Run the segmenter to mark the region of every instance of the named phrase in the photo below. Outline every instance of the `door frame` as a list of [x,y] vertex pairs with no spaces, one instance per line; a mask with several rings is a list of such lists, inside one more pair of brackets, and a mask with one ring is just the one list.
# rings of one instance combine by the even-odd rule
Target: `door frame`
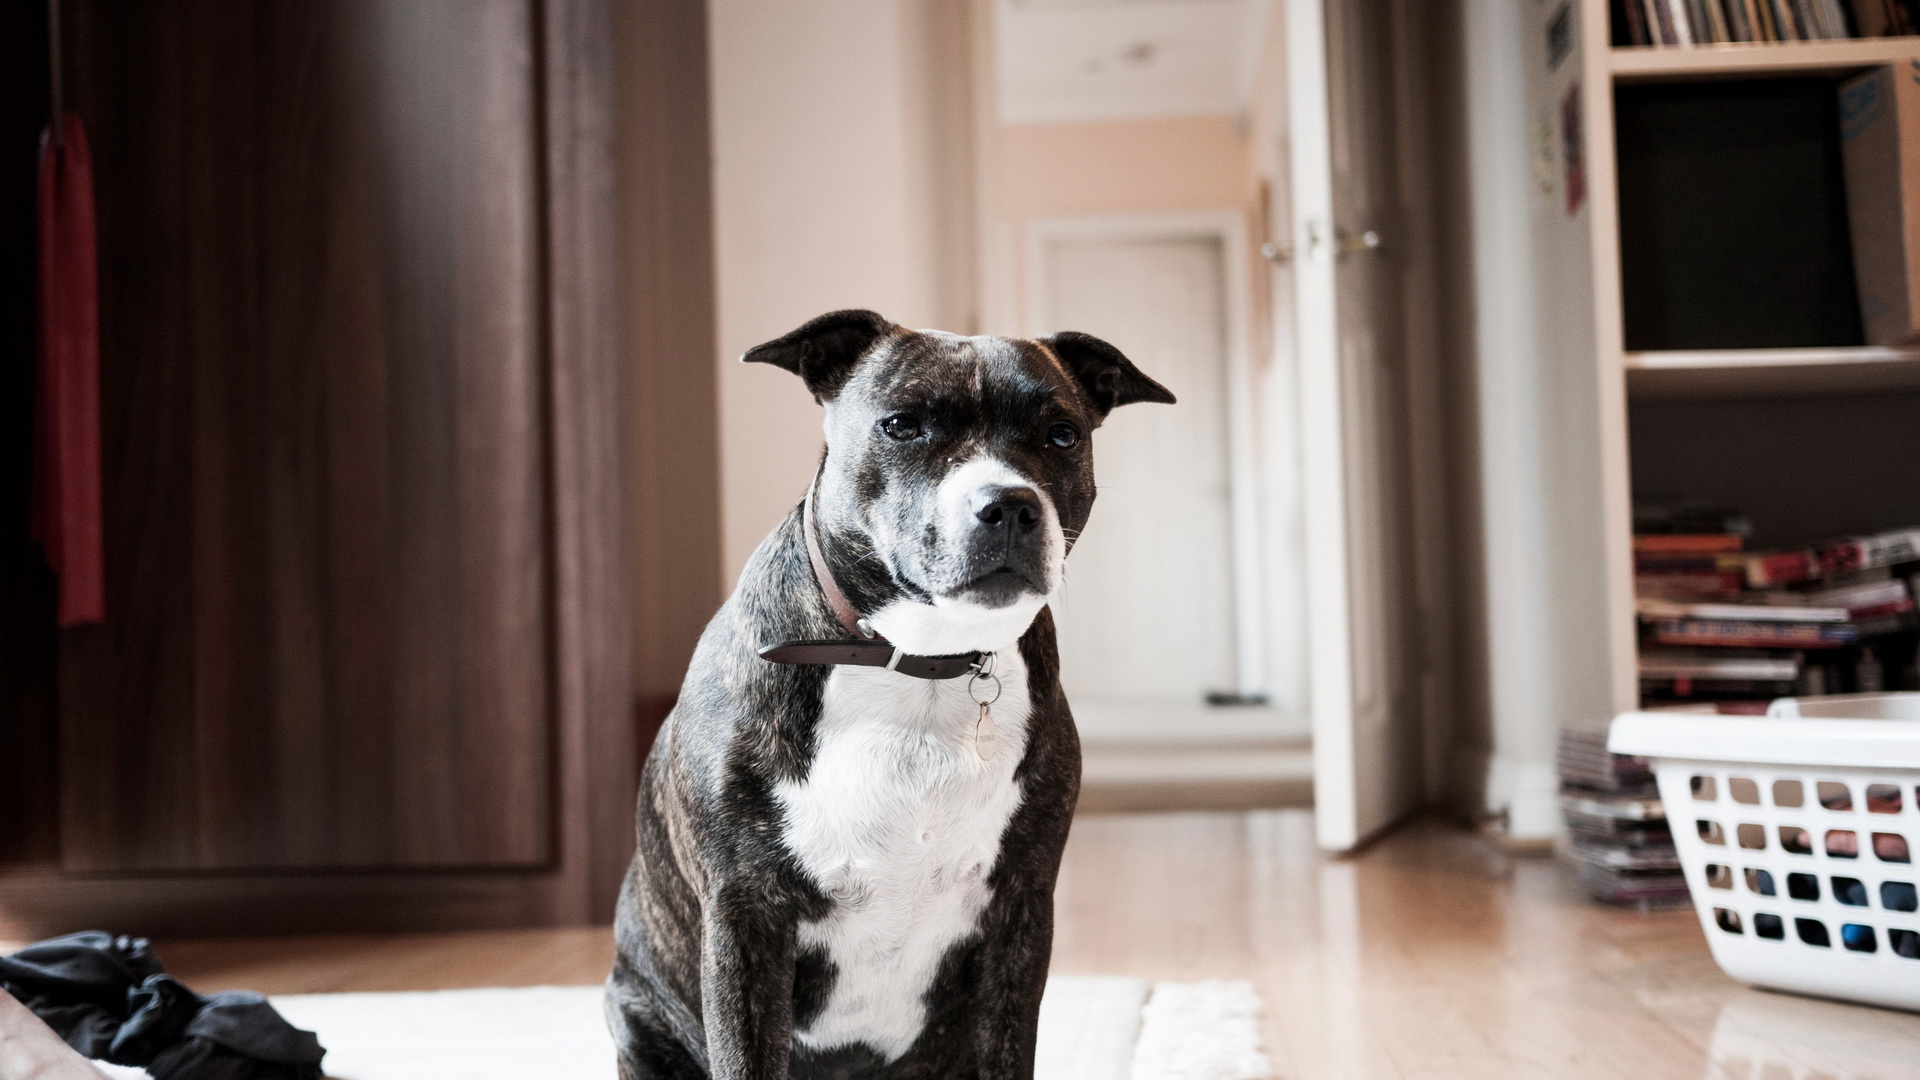
[[1116,215],[1051,217],[1031,220],[1025,224],[1023,329],[1034,338],[1068,328],[1055,325],[1047,284],[1050,246],[1057,241],[1217,240],[1221,245],[1228,428],[1228,451],[1232,545],[1236,691],[1247,696],[1269,692],[1266,572],[1260,526],[1260,463],[1258,457],[1256,390],[1252,361],[1252,251],[1247,213],[1239,208]]

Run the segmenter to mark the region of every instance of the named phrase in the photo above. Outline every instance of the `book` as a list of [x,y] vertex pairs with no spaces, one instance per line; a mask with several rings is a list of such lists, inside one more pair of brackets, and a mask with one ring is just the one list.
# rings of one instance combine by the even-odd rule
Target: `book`
[[1691,902],[1684,874],[1672,871],[1656,870],[1639,870],[1601,866],[1590,862],[1581,862],[1578,874],[1579,880],[1592,896],[1605,902],[1653,907],[1679,906]]
[[1642,704],[1642,711],[1715,715],[1737,715],[1760,716],[1765,715],[1772,699],[1799,694],[1797,684],[1789,682],[1774,684],[1753,684],[1765,688],[1727,697],[1679,698],[1668,701],[1649,701]]
[[1770,42],[1780,42],[1786,40],[1778,26],[1773,0],[1754,0],[1753,6],[1760,21],[1760,26],[1765,36],[1759,39]]
[[1820,589],[1801,594],[1809,605],[1846,609],[1849,619],[1859,622],[1914,613],[1916,606],[1907,580],[1889,577],[1880,580],[1864,581]]
[[1655,553],[1635,556],[1635,574],[1641,577],[1710,577],[1724,581],[1731,581],[1737,588],[1745,588],[1745,557],[1739,554],[1707,554]]
[[1841,84],[1839,100],[1843,158],[1855,273],[1867,344],[1898,345],[1920,338],[1920,274],[1915,264],[1920,238],[1917,233],[1920,193],[1905,181],[1920,165],[1914,140],[1920,137],[1920,89],[1911,78],[1898,77],[1901,69],[1911,67],[1911,62],[1875,68]]
[[1792,5],[1801,40],[1819,40],[1827,36],[1820,22],[1817,3],[1813,0],[1793,0]]
[[1800,675],[1800,661],[1791,656],[1728,653],[1724,650],[1644,649],[1639,657],[1638,672],[1642,679],[1686,679],[1772,682],[1791,681]]
[[1888,36],[1891,26],[1889,7],[1885,0],[1849,0],[1855,26],[1862,37],[1877,37]]
[[1793,623],[1841,623],[1849,620],[1849,610],[1845,607],[1743,603],[1688,603],[1656,598],[1642,598],[1636,601],[1636,612],[1644,620],[1696,619],[1701,620],[1734,621],[1738,620]]
[[1819,39],[1839,39],[1849,36],[1844,16],[1840,14],[1831,0],[1805,0],[1805,7],[1815,33]]
[[1642,709],[1648,711],[1680,711],[1726,715],[1761,715],[1774,699],[1801,694],[1799,680],[1730,680],[1642,679],[1639,683]]
[[1751,0],[1725,0],[1725,13],[1731,38],[1734,42],[1752,42],[1756,40],[1753,30]]
[[1793,0],[1767,0],[1772,16],[1772,21],[1776,36],[1774,40],[1784,42],[1803,40],[1803,36],[1796,25],[1796,17],[1793,7]]
[[1635,556],[1635,571],[1636,575],[1733,575],[1744,583],[1746,558],[1739,554],[1704,554],[1658,553]]
[[1920,619],[1916,619],[1915,614],[1909,611],[1877,615],[1856,620],[1853,624],[1859,637],[1863,639],[1884,636],[1909,630],[1920,624]]
[[1654,777],[1649,763],[1642,757],[1613,754],[1606,749],[1607,732],[1561,731],[1556,752],[1556,768],[1562,783],[1583,789],[1616,793],[1627,792],[1643,795],[1654,793]]
[[1818,554],[1809,549],[1805,550],[1748,555],[1745,561],[1746,584],[1755,589],[1766,589],[1816,580],[1822,575]]
[[[1635,611],[1641,628],[1637,686],[1642,709],[1759,715],[1777,697],[1920,688],[1920,527],[1834,539],[1793,551],[1745,551],[1753,528],[1735,511],[1716,507],[1648,504],[1634,507]],[[1600,787],[1593,773],[1575,779],[1579,763],[1563,748],[1562,779],[1583,786]]]
[[1651,820],[1635,820],[1588,814],[1572,810],[1562,810],[1570,834],[1591,839],[1608,841],[1626,847],[1671,845],[1673,841],[1668,823],[1664,818]]
[[1667,44],[1682,46],[1691,46],[1695,41],[1690,24],[1685,0],[1662,0],[1662,32]]
[[1904,616],[1913,615],[1917,609],[1915,603],[1911,598],[1882,605],[1875,605],[1849,610],[1849,619],[1862,626],[1863,637],[1866,633],[1864,627],[1869,624],[1879,625],[1890,619],[1898,621]]
[[1857,581],[1823,587],[1798,594],[1809,605],[1839,607],[1852,609],[1893,603],[1911,598],[1907,581],[1889,576],[1875,579]]
[[1561,784],[1560,802],[1570,841],[1567,852],[1578,862],[1580,879],[1592,896],[1603,901],[1642,903],[1673,898],[1677,882],[1680,897],[1686,896],[1674,841],[1648,760],[1640,757],[1610,753],[1605,731],[1562,730],[1557,743],[1556,762]]
[[1646,9],[1641,0],[1622,0],[1620,13],[1623,23],[1625,43],[1632,46],[1646,46],[1654,43],[1648,33],[1648,26],[1646,20]]
[[1687,533],[1641,533],[1633,536],[1633,550],[1637,556],[1670,553],[1703,554],[1736,553],[1742,550],[1745,539],[1738,534],[1726,533],[1705,534]]
[[1666,816],[1662,803],[1657,796],[1630,795],[1624,794],[1610,795],[1605,793],[1574,790],[1563,790],[1560,797],[1563,812],[1572,812],[1591,816],[1636,821],[1666,821]]
[[1748,648],[1820,649],[1838,648],[1854,643],[1861,635],[1852,623],[1784,623],[1755,620],[1701,619],[1658,620],[1650,625],[1651,640],[1663,645],[1722,646]]
[[1677,850],[1670,842],[1666,844],[1623,845],[1609,842],[1600,842],[1584,837],[1574,837],[1570,846],[1570,853],[1580,861],[1604,867],[1644,870],[1676,870],[1681,866]]
[[1671,33],[1670,18],[1666,6],[1667,0],[1640,0],[1644,19],[1647,24],[1650,43],[1657,46],[1677,44]]
[[1635,595],[1678,600],[1730,598],[1740,596],[1746,577],[1741,571],[1723,571],[1701,572],[1682,572],[1635,573]]
[[[1818,549],[1818,558],[1824,576],[1830,576],[1920,560],[1920,529],[1902,529],[1866,536],[1848,538],[1823,545]],[[1920,82],[1910,78],[1907,82],[1920,92]],[[1920,76],[1920,62],[1912,62],[1916,76]]]
[[1736,553],[1649,552],[1634,555],[1635,571],[1641,574],[1715,574],[1728,572],[1743,574],[1746,564],[1746,556]]
[[1717,43],[1733,42],[1723,0],[1701,0],[1711,29],[1712,40]]
[[1702,503],[1678,502],[1674,503],[1635,503],[1632,514],[1632,531],[1636,536],[1674,534],[1708,535],[1713,534],[1732,534],[1744,538],[1752,532],[1751,522],[1736,509],[1722,505]]

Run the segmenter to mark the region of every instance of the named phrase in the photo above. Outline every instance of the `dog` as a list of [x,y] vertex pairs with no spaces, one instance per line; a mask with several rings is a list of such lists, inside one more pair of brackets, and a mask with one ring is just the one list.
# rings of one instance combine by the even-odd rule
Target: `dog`
[[796,373],[825,411],[825,454],[805,498],[761,544],[699,642],[678,700],[645,765],[637,809],[637,851],[621,891],[606,1006],[624,1080],[1030,1077],[1052,934],[1052,893],[1079,786],[1079,742],[1061,686],[1049,600],[1062,586],[1066,558],[1096,499],[1090,436],[1114,407],[1175,399],[1108,342],[1073,331],[1035,340],[905,330],[869,310],[828,313],[742,356]]

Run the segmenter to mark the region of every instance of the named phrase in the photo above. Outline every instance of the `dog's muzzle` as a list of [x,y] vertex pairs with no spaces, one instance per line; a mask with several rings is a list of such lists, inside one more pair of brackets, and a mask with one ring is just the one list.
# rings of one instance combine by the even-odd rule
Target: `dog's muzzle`
[[965,563],[969,571],[966,582],[955,594],[988,607],[1004,607],[1027,594],[1044,592],[1047,572],[1048,543],[1045,508],[1038,491],[1026,486],[988,485],[975,490],[968,499],[971,520],[964,540]]

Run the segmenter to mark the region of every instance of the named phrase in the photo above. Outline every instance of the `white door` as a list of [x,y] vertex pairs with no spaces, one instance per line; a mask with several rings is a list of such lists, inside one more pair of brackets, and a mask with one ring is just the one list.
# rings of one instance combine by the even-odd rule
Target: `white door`
[[1408,353],[1404,319],[1404,235],[1396,218],[1398,173],[1393,25],[1397,0],[1286,0],[1287,82],[1293,216],[1293,281],[1300,402],[1311,694],[1317,827],[1323,847],[1349,850],[1420,804],[1425,796],[1420,770],[1423,736],[1412,564]]
[[1244,374],[1237,362],[1229,246],[1239,223],[1237,218],[1197,229],[1169,221],[1078,222],[1034,231],[1034,312],[1044,331],[1079,329],[1109,340],[1179,398],[1178,406],[1136,405],[1116,410],[1094,436],[1099,492],[1088,526],[1069,558],[1066,588],[1053,610],[1060,627],[1062,681],[1084,733],[1094,740],[1151,730],[1200,740],[1235,733],[1266,718],[1260,710],[1209,710],[1208,697],[1242,698],[1259,692],[1260,612],[1243,600],[1256,577],[1242,453],[1235,440],[1249,420],[1233,399]]
[[1199,707],[1208,693],[1235,691],[1234,618],[1230,487],[1225,399],[1225,320],[1221,244],[1211,238],[1055,239],[1048,260],[1051,319],[1061,328],[1093,328],[1179,397],[1177,408],[1143,405],[1116,410],[1094,436],[1099,492],[1088,527],[1069,558],[1066,592],[1054,608],[1060,627],[1062,679],[1070,700]]

